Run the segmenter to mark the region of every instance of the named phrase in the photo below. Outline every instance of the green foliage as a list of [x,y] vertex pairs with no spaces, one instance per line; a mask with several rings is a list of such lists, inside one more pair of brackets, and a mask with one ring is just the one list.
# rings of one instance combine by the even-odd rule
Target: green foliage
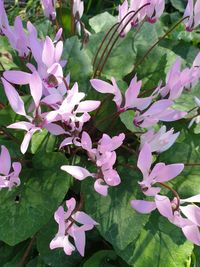
[[[104,62],[101,57],[105,44],[97,58],[97,64],[93,67],[93,62],[96,52],[109,28],[116,23],[115,6],[123,1],[99,1],[87,0],[85,6],[84,23],[91,34],[88,43],[84,44],[79,36],[72,36],[70,25],[71,18],[69,1],[64,1],[63,8],[57,8],[58,20],[59,25],[63,27],[64,47],[63,60],[67,60],[67,64],[64,70],[66,76],[70,72],[71,80],[71,85],[78,81],[80,90],[86,93],[88,99],[101,100],[102,104],[98,110],[94,112],[91,120],[85,127],[96,141],[104,133],[115,135],[124,132],[131,136],[126,139],[125,147],[120,149],[117,165],[122,182],[119,186],[110,188],[108,197],[103,197],[96,193],[93,188],[94,180],[90,177],[80,184],[59,169],[62,165],[79,164],[79,152],[75,151],[78,155],[69,160],[71,151],[67,149],[57,153],[60,142],[59,138],[51,135],[45,130],[34,134],[30,144],[29,151],[26,155],[22,155],[19,148],[24,135],[24,131],[14,131],[6,128],[9,124],[22,120],[12,110],[7,101],[2,85],[0,83],[0,145],[5,145],[9,150],[12,158],[22,163],[23,169],[20,186],[10,191],[4,189],[0,191],[0,267],[11,267],[18,266],[33,236],[36,240],[26,260],[26,267],[75,267],[79,266],[86,267],[142,267],[146,266],[171,267],[200,267],[200,250],[185,239],[180,229],[171,224],[155,211],[150,215],[142,215],[131,209],[130,200],[143,198],[137,182],[142,178],[136,167],[136,157],[130,152],[133,146],[136,154],[138,150],[138,137],[135,133],[144,131],[135,127],[133,123],[134,111],[118,114],[111,95],[101,95],[90,86],[89,80],[93,77],[95,69],[99,61]],[[166,12],[162,21],[152,25],[145,22],[139,32],[133,29],[125,38],[118,38],[116,44],[110,54],[102,72],[101,78],[108,81],[114,76],[123,92],[135,74],[143,83],[142,94],[147,97],[161,81],[165,81],[167,72],[178,56],[183,60],[183,67],[190,67],[199,50],[200,35],[199,31],[189,33],[185,32],[184,26],[180,25],[162,41],[142,60],[149,48],[166,33],[177,18],[181,16],[187,2],[179,0],[168,0],[167,5],[167,10],[172,10],[171,14]],[[84,197],[84,210],[98,222],[97,230],[87,234],[86,255],[84,259],[76,252],[70,257],[65,254],[62,249],[50,250],[49,244],[57,232],[58,226],[53,217],[55,210],[67,199],[73,195],[80,195],[81,192]],[[188,114],[188,118],[177,123],[167,123],[168,129],[172,126],[181,133],[177,141],[172,148],[158,156],[159,161],[167,163],[177,163],[182,162],[186,164],[185,169],[176,180],[172,180],[170,184],[176,189],[183,199],[199,193],[200,151],[199,141],[200,125],[195,125],[188,130],[189,119],[195,114],[196,110]],[[24,20],[30,19],[39,31],[39,38],[44,38],[48,35],[54,38],[56,29],[48,20],[43,17],[39,1],[29,0],[26,7],[22,8],[17,5],[9,9],[11,21],[19,12]],[[0,72],[24,66],[21,60],[19,60],[4,37],[0,37]],[[174,107],[186,111],[194,108],[194,96],[200,97],[199,84],[192,90],[185,90],[180,98],[175,101]],[[81,159],[85,166],[90,170],[90,161],[80,152]],[[23,88],[16,86],[20,96],[24,94]],[[23,97],[26,103],[26,108],[30,103],[30,98]],[[196,163],[195,167],[186,165]]]
[[24,168],[21,178],[21,185],[11,191],[3,190],[0,193],[0,202],[1,206],[0,215],[0,236],[3,241],[10,245],[14,245],[22,241],[35,234],[42,226],[46,224],[58,206],[62,201],[69,188],[70,180],[65,173],[60,172],[60,166],[67,162],[64,156],[59,153],[38,153],[33,157],[32,164],[30,162],[30,167]]

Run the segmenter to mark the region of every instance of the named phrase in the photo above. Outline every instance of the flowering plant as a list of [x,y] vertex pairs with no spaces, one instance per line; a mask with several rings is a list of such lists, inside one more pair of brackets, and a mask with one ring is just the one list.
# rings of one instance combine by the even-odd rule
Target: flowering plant
[[0,73],[1,77],[0,90],[0,241],[1,246],[0,261],[5,266],[107,266],[179,266],[199,266],[200,244],[200,185],[199,181],[200,165],[199,127],[200,119],[200,54],[199,49],[200,1],[128,0],[123,1],[113,10],[113,14],[106,12],[91,17],[92,0],[85,9],[85,3],[80,0],[63,1],[59,0],[37,2],[33,14],[40,13],[40,18],[31,17],[26,21],[24,13],[28,14],[28,8],[22,8],[20,14],[7,17],[10,11],[4,0],[0,0]]

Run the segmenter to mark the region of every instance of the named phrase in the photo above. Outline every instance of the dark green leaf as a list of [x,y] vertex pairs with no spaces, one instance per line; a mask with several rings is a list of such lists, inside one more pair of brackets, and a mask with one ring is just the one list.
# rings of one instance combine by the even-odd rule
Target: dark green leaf
[[0,192],[0,203],[1,207],[0,214],[0,235],[2,240],[10,245],[14,245],[32,236],[45,224],[46,224],[56,209],[63,199],[69,188],[70,180],[68,176],[60,170],[60,167],[67,162],[66,158],[60,153],[41,153],[35,155],[33,159],[33,166],[30,168],[24,168],[24,169],[20,176],[21,180],[21,185],[13,190],[9,191],[5,189]]

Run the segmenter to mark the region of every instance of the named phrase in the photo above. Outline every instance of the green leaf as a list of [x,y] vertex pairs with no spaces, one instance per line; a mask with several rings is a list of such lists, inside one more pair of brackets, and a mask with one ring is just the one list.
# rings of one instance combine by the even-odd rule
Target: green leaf
[[28,245],[28,242],[26,241],[24,242],[19,244],[19,245],[11,247],[6,244],[2,242],[0,242],[0,260],[1,266],[11,266],[11,263],[13,264],[12,266],[14,266],[14,261],[16,265],[19,263],[19,259],[20,260]]
[[54,136],[48,133],[49,132],[45,129],[43,129],[42,132],[36,132],[33,136],[31,140],[31,148],[30,146],[31,153],[35,154],[38,150],[43,150],[47,152],[51,152],[55,150],[56,138],[56,136]]
[[140,127],[138,131],[138,127],[135,126],[133,122],[134,118],[134,116],[135,112],[131,110],[124,112],[120,114],[120,119],[122,122],[126,127],[126,128],[132,132],[136,132],[140,131],[141,132],[145,132],[145,129],[141,128]]
[[40,256],[35,257],[33,260],[32,260],[26,264],[26,267],[46,267],[46,265],[43,261]]
[[14,245],[34,235],[41,227],[47,223],[54,212],[63,199],[69,188],[70,180],[68,176],[60,170],[60,167],[67,162],[66,158],[60,153],[38,153],[33,158],[32,167],[30,162],[30,168],[24,168],[22,173],[20,174],[21,182],[20,186],[10,191],[5,189],[0,192],[0,203],[1,207],[0,212],[0,239],[10,245]]
[[160,215],[153,213],[149,221],[142,230],[139,237],[136,242],[134,247],[132,249],[133,254],[130,260],[129,259],[129,264],[133,264],[136,267],[152,266],[173,267],[183,267],[188,259],[192,252],[193,246],[190,242],[186,241],[180,229],[175,226],[171,224],[164,218],[163,219]]
[[49,245],[51,241],[55,236],[56,235],[58,226],[54,219],[52,218],[47,225],[44,226],[38,234],[37,237],[37,248],[43,261],[47,264],[54,267],[61,267],[65,266],[70,267],[77,267],[82,260],[82,257],[76,252],[71,255],[72,256],[67,256],[64,252],[62,248],[58,249],[50,250]]
[[[187,129],[187,125],[184,121],[180,121],[178,126],[176,130],[181,130],[181,134],[179,138],[175,144],[171,148],[165,152],[160,155],[160,161],[167,163],[180,163],[191,164],[200,163],[200,155],[199,136],[193,133],[191,129]],[[200,188],[199,178],[200,166],[185,166],[184,171],[175,179],[170,182],[178,192],[181,198],[186,198],[194,195],[199,194]]]
[[138,184],[137,185],[138,177],[138,173],[131,170],[124,169],[120,172],[120,176],[122,180],[121,184],[117,187],[109,188],[109,194],[107,197],[103,197],[94,191],[93,184],[94,182],[90,179],[86,179],[82,184],[82,191],[84,195],[86,212],[92,216],[99,224],[98,229],[100,233],[106,240],[112,244],[114,249],[118,255],[124,259],[129,262],[132,252],[130,254],[129,247],[134,244],[146,222],[148,221],[148,215],[142,216],[134,211],[131,207],[130,200],[135,199],[139,195]]
[[173,7],[180,11],[180,12],[184,12],[186,5],[186,1],[180,0],[170,0],[171,3]]
[[[125,39],[119,38],[118,42],[117,43],[114,47],[105,65],[103,70],[102,75],[108,79],[112,77],[114,77],[118,79],[121,79],[132,70],[133,63],[135,62],[135,58],[136,56],[133,50],[132,43],[132,33],[129,33]],[[91,59],[92,60],[93,60],[98,49],[98,48],[102,41],[106,33],[104,32],[100,32],[90,36],[90,39],[88,44],[86,48],[88,54]],[[100,53],[98,57],[97,63],[95,67],[96,68],[100,59],[101,54],[102,54],[105,47],[106,46],[104,46]],[[101,63],[102,65],[104,59],[105,59],[105,55],[102,61],[101,59]],[[104,54],[106,55],[107,53]]]
[[109,13],[108,12],[104,12],[104,13],[99,14],[96,16],[92,17],[89,21],[89,23],[91,27],[94,31],[96,33],[103,31],[105,31],[104,32],[110,28],[117,22],[116,18]]
[[[77,36],[76,36],[69,38],[65,41],[64,46],[63,55],[63,59],[66,59],[68,62],[66,68],[68,73],[70,73],[72,80],[72,82],[77,82],[81,84],[84,81],[90,78],[92,74],[91,60],[84,49],[81,49],[81,43]],[[82,91],[84,89],[80,88],[81,92]],[[84,86],[86,86],[85,83]]]
[[96,253],[83,264],[83,267],[102,267],[111,267],[115,266],[120,267],[125,267],[126,265],[126,263],[125,262],[121,263],[118,261],[118,257],[116,253],[114,251],[110,250],[103,250]]

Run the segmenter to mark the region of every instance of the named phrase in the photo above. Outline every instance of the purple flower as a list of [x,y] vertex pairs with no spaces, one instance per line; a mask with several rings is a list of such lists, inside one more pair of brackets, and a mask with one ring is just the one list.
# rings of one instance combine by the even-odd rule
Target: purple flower
[[6,12],[4,6],[4,0],[0,0],[0,34],[3,34],[3,30],[9,27],[9,24]]
[[162,14],[163,14],[165,6],[165,0],[147,0],[146,3],[150,3],[150,5],[146,7],[146,14],[148,22],[153,23],[155,23]]
[[45,128],[51,133],[55,135],[64,134],[65,132],[61,126],[48,122],[46,118],[49,113],[41,113],[40,104],[42,93],[42,83],[40,78],[36,71],[34,72],[31,78],[30,83],[30,88],[31,94],[33,98],[33,104],[34,108],[32,116],[27,115],[24,103],[22,99],[14,87],[3,78],[2,79],[3,84],[6,95],[12,108],[14,112],[25,117],[29,121],[22,121],[14,123],[8,126],[8,128],[25,130],[27,132],[24,137],[23,141],[21,145],[21,151],[23,154],[27,151],[30,141],[32,137],[35,132],[40,131]]
[[79,0],[74,0],[73,3],[73,15],[75,19],[75,26],[77,31],[80,36],[81,33],[81,24],[80,20],[83,14],[84,10],[84,5],[83,1]]
[[[43,95],[47,96],[47,95],[51,94],[51,90],[63,83],[63,72],[62,67],[65,66],[66,62],[61,60],[63,49],[63,42],[61,41],[56,42],[56,45],[47,35],[44,41],[38,40],[37,35],[37,31],[33,25],[28,21],[27,26],[29,33],[29,46],[31,50],[33,57],[37,64],[37,71],[35,66],[29,63],[28,62],[27,66],[33,74],[36,70],[43,82]],[[21,85],[29,84],[30,80],[32,74],[21,71],[16,71],[10,70],[12,71],[5,71],[3,75],[10,82]],[[60,31],[58,31],[58,38],[60,35]]]
[[87,151],[89,159],[96,165],[97,169],[97,173],[91,173],[86,169],[82,167],[65,165],[61,167],[62,170],[67,172],[71,175],[76,179],[83,180],[88,177],[92,177],[95,178],[94,189],[100,194],[107,197],[109,186],[116,186],[120,184],[121,180],[119,175],[113,167],[115,163],[116,159],[116,154],[115,150],[122,145],[125,135],[121,134],[112,138],[105,134],[103,134],[103,137],[99,140],[97,148],[92,148],[92,141],[89,135],[85,132],[83,132],[80,144],[81,147]]
[[[197,114],[197,115],[192,118],[188,126],[188,128],[192,128],[191,127],[195,121],[196,124],[200,123],[200,115]],[[198,97],[194,97],[195,104],[196,104],[199,109],[200,107],[200,99]]]
[[[123,19],[127,14],[129,11],[130,13],[129,5],[127,0],[126,0],[121,4],[123,5],[119,5],[118,10],[119,11],[118,18],[118,22],[122,24],[120,26],[118,30],[118,31],[121,35],[121,37],[123,37],[130,31],[131,27],[131,23],[127,23],[130,19],[132,15],[133,17],[133,13],[132,13],[128,16],[124,20]],[[121,31],[125,26],[125,28],[122,33]],[[126,28],[125,25],[127,24]],[[122,23],[122,19],[123,20],[123,21]]]
[[56,9],[55,11],[56,0],[41,0],[42,7],[44,11],[44,15],[48,18],[53,21],[54,20],[56,19]]
[[[66,201],[67,211],[66,213],[61,205],[54,214],[55,221],[58,223],[59,227],[58,232],[52,241],[51,240],[50,247],[52,249],[59,248],[63,248],[65,253],[70,256],[72,253],[75,249],[76,248],[81,255],[82,256],[84,256],[85,244],[85,232],[92,229],[95,225],[99,224],[90,217],[90,216],[85,213],[81,211],[76,210],[76,200],[73,198],[69,199],[71,200]],[[74,243],[73,245],[69,239],[69,237],[73,239]],[[76,224],[78,223],[79,225]]]
[[143,110],[147,108],[150,104],[152,100],[152,97],[140,98],[138,97],[139,95],[142,83],[141,81],[137,81],[137,76],[135,76],[131,81],[131,82],[128,88],[125,93],[125,103],[123,106],[123,97],[119,88],[118,87],[116,82],[114,78],[112,78],[112,85],[104,81],[98,79],[94,79],[90,81],[94,89],[101,93],[109,93],[114,95],[113,101],[116,103],[117,108],[119,112],[123,112],[129,109],[136,109]]
[[197,205],[193,205],[181,206],[185,203],[192,202],[190,203],[196,202],[200,203],[200,194],[187,199],[178,199],[175,197],[171,202],[168,197],[160,195],[155,195],[155,201],[133,200],[131,202],[132,207],[139,212],[144,214],[149,213],[156,209],[157,209],[162,216],[166,217],[169,221],[182,229],[183,233],[186,237],[189,240],[193,243],[200,246],[200,235],[199,231],[200,221],[200,209]]
[[188,2],[183,18],[190,17],[186,20],[185,18],[184,23],[186,27],[186,30],[190,32],[191,31],[197,27],[200,23],[200,0],[197,0],[194,6],[194,0],[188,0]]
[[139,155],[137,165],[143,175],[143,180],[139,183],[142,191],[145,195],[150,196],[154,196],[160,192],[160,187],[154,187],[153,185],[157,183],[162,183],[170,180],[175,178],[175,177],[181,173],[184,168],[184,164],[175,164],[167,165],[164,163],[158,163],[154,166],[152,170],[151,169],[152,162],[153,162],[151,150],[149,145],[148,144],[144,144],[142,149]]
[[188,112],[184,112],[177,110],[173,109],[170,107],[174,104],[171,100],[163,99],[164,100],[159,100],[155,102],[143,113],[142,113],[138,111],[135,113],[134,123],[137,127],[139,126],[143,128],[148,128],[156,124],[160,121],[175,121],[180,119],[186,116]]
[[156,133],[154,129],[150,129],[145,133],[141,135],[140,139],[141,143],[140,148],[141,150],[144,145],[146,142],[150,146],[151,152],[156,152],[160,153],[167,150],[168,149],[172,146],[178,137],[180,133],[181,132],[174,133],[174,129],[173,128],[168,131],[166,130],[166,126],[162,126],[158,132]]
[[[1,146],[0,161],[0,188],[7,188],[12,189],[12,188],[20,185],[20,180],[19,175],[21,171],[21,163],[17,162],[13,162],[11,167],[11,158],[9,152],[5,146]],[[12,171],[11,169],[12,166]]]

